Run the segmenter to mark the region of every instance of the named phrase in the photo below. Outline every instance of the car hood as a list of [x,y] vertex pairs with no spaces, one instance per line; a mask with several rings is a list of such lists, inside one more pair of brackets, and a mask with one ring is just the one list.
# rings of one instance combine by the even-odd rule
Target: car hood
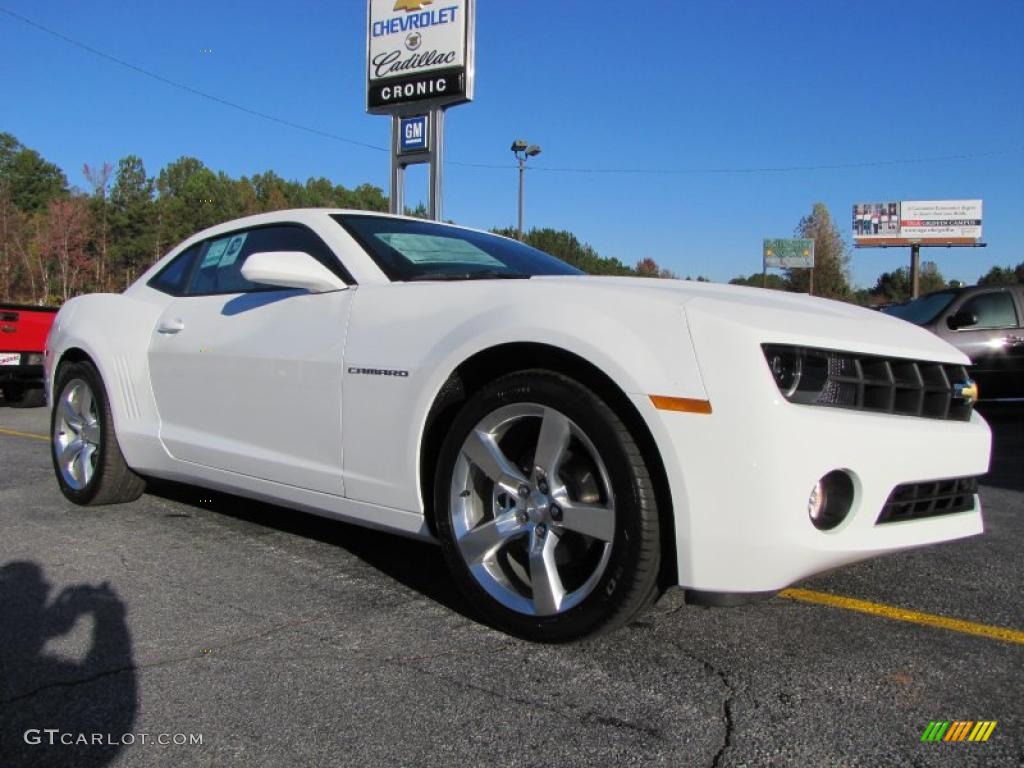
[[928,331],[910,323],[874,310],[843,302],[793,293],[749,287],[690,281],[652,278],[575,276],[551,278],[534,278],[528,282],[566,281],[595,292],[643,292],[653,301],[666,301],[681,305],[692,324],[703,326],[702,320],[757,328],[763,343],[785,343],[843,350],[858,353],[966,364],[970,360],[954,347]]

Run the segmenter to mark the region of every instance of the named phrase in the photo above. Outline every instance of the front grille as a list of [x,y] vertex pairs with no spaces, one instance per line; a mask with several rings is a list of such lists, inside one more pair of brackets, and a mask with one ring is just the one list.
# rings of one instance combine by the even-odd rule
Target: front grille
[[878,524],[903,521],[973,510],[975,506],[974,499],[978,485],[976,477],[965,477],[899,485],[892,491],[877,520]]
[[971,420],[972,404],[960,391],[970,380],[966,369],[960,365],[858,354],[822,349],[765,345],[764,352],[781,390],[792,403],[854,409],[882,413],[961,421]]
[[829,372],[829,382],[834,386],[831,392],[823,391],[822,395],[830,394],[835,401],[822,403],[886,413],[963,421],[970,420],[971,404],[957,395],[956,386],[970,380],[964,366],[899,359],[852,356],[838,359],[845,362],[841,371]]

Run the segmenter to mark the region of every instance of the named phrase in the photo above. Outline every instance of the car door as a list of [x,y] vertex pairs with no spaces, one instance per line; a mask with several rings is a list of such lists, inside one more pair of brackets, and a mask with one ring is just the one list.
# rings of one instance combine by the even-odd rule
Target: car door
[[[1021,326],[1021,310],[1011,287],[1002,287],[971,294],[949,308],[943,321],[943,335],[969,356],[972,361],[971,374],[978,384],[981,398],[987,400],[1024,397],[1024,341]],[[976,323],[953,329],[949,329],[949,319],[956,314],[972,314],[978,319]]]
[[235,231],[200,242],[182,292],[168,303],[153,330],[148,354],[152,384],[160,419],[160,439],[173,457],[200,465],[331,494],[343,495],[341,397],[344,332],[353,290],[312,294],[298,289],[281,289],[249,283],[240,273],[247,256],[257,252],[304,251],[317,258],[349,284],[353,282],[332,252],[312,230],[299,224],[279,224]]

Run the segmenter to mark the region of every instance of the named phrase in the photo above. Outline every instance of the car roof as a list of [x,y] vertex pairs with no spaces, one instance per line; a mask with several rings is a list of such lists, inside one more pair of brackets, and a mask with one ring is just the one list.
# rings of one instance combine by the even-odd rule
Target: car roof
[[180,244],[190,244],[208,237],[242,228],[284,222],[313,223],[323,223],[324,219],[332,215],[341,214],[355,216],[370,216],[417,222],[427,222],[455,229],[501,237],[505,236],[484,230],[446,222],[438,222],[418,217],[394,214],[371,210],[324,207],[315,208],[291,208],[256,214],[223,222],[193,234]]

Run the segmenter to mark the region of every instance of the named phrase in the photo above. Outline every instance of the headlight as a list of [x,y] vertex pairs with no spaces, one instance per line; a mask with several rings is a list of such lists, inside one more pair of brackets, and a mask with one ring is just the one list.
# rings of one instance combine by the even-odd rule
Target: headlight
[[[822,350],[776,345],[765,345],[763,349],[767,362],[778,387],[783,396],[792,402],[807,404],[817,403],[824,392],[833,382],[829,378],[833,372],[838,373],[846,367],[839,353]],[[856,386],[851,384],[852,388],[846,395],[852,397],[848,404],[853,406],[856,396]],[[841,395],[841,382],[832,395]]]
[[765,352],[771,371],[782,394],[788,398],[792,396],[799,384],[802,371],[802,357],[799,350],[794,348],[777,348],[766,348]]

